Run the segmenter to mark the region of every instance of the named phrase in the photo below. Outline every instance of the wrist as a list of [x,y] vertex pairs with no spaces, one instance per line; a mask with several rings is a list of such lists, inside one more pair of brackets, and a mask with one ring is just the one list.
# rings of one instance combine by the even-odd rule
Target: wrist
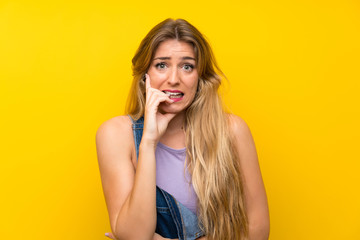
[[143,136],[141,140],[141,142],[139,147],[139,151],[145,150],[146,151],[151,150],[155,150],[157,145],[157,141],[155,141],[151,139],[149,139],[145,136]]

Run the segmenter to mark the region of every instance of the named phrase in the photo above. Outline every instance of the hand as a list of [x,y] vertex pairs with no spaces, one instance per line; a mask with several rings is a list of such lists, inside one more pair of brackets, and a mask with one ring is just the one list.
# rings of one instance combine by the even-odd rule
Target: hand
[[[169,238],[164,238],[158,234],[156,233],[155,232],[152,240],[165,240]],[[105,237],[106,236],[111,239],[116,240],[116,239],[111,232],[109,233],[105,233]],[[178,240],[177,238],[176,240]]]
[[110,232],[106,232],[105,235],[106,236],[111,239],[117,240],[116,239],[112,233]]
[[144,129],[143,138],[149,140],[152,144],[156,145],[160,138],[165,132],[168,124],[171,120],[176,114],[174,113],[159,113],[159,106],[161,103],[168,104],[172,104],[173,100],[169,98],[166,94],[157,89],[151,87],[150,78],[148,74],[146,74],[146,99],[145,110]]

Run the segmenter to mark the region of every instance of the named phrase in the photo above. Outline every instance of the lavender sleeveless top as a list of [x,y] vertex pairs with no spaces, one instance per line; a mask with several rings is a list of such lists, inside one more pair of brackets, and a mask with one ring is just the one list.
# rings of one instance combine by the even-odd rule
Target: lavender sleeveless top
[[195,192],[191,183],[191,177],[185,166],[186,148],[180,149],[174,149],[167,146],[159,142],[157,146],[155,154],[156,160],[156,185],[163,189],[175,197],[179,202],[185,206],[194,213],[196,214],[197,210],[197,196]]

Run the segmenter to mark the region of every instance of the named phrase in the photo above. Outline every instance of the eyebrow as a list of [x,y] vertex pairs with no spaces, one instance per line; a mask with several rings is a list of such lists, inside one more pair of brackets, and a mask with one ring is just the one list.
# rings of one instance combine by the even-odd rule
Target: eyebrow
[[[196,61],[196,59],[192,57],[186,56],[181,58],[183,60],[192,60]],[[158,58],[154,58],[154,60],[158,59],[163,60],[169,60],[172,58],[170,57],[156,57]]]

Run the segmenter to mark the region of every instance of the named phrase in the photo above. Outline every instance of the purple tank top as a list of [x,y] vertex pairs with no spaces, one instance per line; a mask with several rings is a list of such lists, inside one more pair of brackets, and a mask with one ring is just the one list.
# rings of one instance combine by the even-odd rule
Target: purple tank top
[[187,169],[184,171],[185,166],[186,150],[185,148],[181,149],[174,149],[167,146],[159,142],[157,146],[155,154],[156,160],[156,182],[157,186],[158,186],[172,195],[182,204],[194,213],[196,214],[197,206],[197,196],[195,192],[191,183],[191,177]]

